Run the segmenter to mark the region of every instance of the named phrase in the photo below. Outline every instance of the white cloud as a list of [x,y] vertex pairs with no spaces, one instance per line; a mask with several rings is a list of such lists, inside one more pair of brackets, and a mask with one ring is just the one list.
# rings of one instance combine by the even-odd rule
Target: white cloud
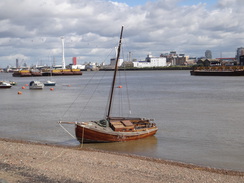
[[206,4],[200,3],[195,5],[183,6],[178,5],[179,0],[158,0],[153,2],[149,2],[144,5],[131,7],[126,4],[114,1],[92,0],[38,0],[40,1],[26,0],[21,1],[13,0],[2,0],[0,3],[0,67],[6,67],[9,63],[14,64],[17,57],[21,60],[25,60],[30,65],[41,59],[43,63],[50,64],[50,56],[56,57],[56,63],[61,62],[61,45],[60,36],[65,36],[65,50],[66,62],[71,61],[72,56],[78,56],[81,62],[102,62],[106,58],[108,53],[118,42],[119,34],[121,25],[125,25],[124,32],[125,53],[131,51],[134,58],[144,58],[149,51],[154,55],[159,55],[166,50],[170,51],[174,50],[178,52],[193,56],[203,56],[206,49],[212,50],[214,56],[219,57],[220,52],[227,57],[234,57],[237,48],[243,46],[243,30],[242,19],[244,12],[244,1],[240,0],[221,0],[214,6],[210,8]]

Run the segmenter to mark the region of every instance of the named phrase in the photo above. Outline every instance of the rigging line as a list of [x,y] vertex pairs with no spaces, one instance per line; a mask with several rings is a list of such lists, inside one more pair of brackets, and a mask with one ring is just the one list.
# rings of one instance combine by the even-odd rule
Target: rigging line
[[[70,109],[71,107],[72,106],[73,106],[75,102],[81,95],[83,91],[87,88],[88,84],[90,84],[90,83],[98,72],[94,72],[94,74],[92,76],[87,82],[81,91],[74,100],[69,106],[65,112],[63,114],[61,118],[62,119]],[[109,57],[108,56],[112,53],[113,49],[111,49],[110,52],[104,60],[107,60],[105,59]],[[84,111],[83,109],[82,111]]]
[[88,85],[97,73],[95,72],[92,76],[87,82],[83,88],[84,89],[80,90],[80,92],[74,100],[69,106],[65,112],[63,114],[61,118],[62,119],[70,109],[73,104],[74,106],[75,101],[81,96],[82,92],[86,89]]
[[[115,94],[117,93],[118,97],[118,105],[117,103],[118,108],[118,112],[121,117],[122,113],[122,87],[121,89],[117,88],[117,92]],[[118,75],[117,79],[118,77],[117,81],[118,81],[117,85],[122,85],[121,74],[121,73],[119,70],[117,75]]]
[[63,124],[62,126],[60,122],[59,124],[64,130],[65,131],[73,138],[76,139],[67,129],[63,127]]
[[79,118],[81,118],[82,115],[87,106],[90,102],[91,98],[93,98],[94,94],[97,90],[100,85],[102,80],[104,77],[106,72],[104,72],[104,73],[96,86],[94,91],[93,91],[91,95],[87,101],[80,114]]
[[[106,109],[104,114],[104,118],[108,117],[107,116],[107,113],[109,106],[111,91],[110,92],[107,98],[109,98],[107,100]],[[113,107],[118,107],[114,105],[117,103],[115,101],[117,100],[114,101],[113,99],[111,102],[111,109],[110,110],[112,114],[113,109],[112,111]],[[115,97],[113,98],[117,98],[118,92],[119,91],[114,91],[114,96],[117,96]],[[115,82],[115,85],[116,85],[121,82],[117,80],[119,79],[117,79]],[[119,76],[117,78],[121,78]],[[120,73],[120,71],[117,72]],[[113,87],[115,88],[115,86]]]
[[117,51],[115,66],[115,70],[114,71],[112,85],[110,95],[110,99],[108,100],[110,100],[108,109],[107,118],[108,119],[110,118],[111,106],[113,98],[114,88],[116,79],[116,75],[118,70],[118,61],[120,57],[121,46],[122,42],[123,30],[123,25],[121,28],[120,38]]
[[[129,98],[130,94],[129,96],[129,90],[127,78],[127,73],[125,65],[123,65],[124,70],[123,68],[124,77],[125,79],[124,78],[125,82],[126,92],[128,107],[129,111],[129,116],[131,114],[131,110],[130,97]],[[122,48],[122,52],[123,58],[125,54],[124,53],[124,47],[127,48],[126,47],[126,39],[125,42],[123,45],[125,45],[125,46],[123,46]]]
[[130,100],[130,96],[129,98],[130,94],[129,96],[129,91],[127,79],[127,73],[125,69],[124,71],[125,75],[125,79],[126,91],[127,101],[128,103],[129,115],[131,114],[131,109]]
[[122,109],[124,109],[123,105],[124,107],[123,103],[124,99],[123,101],[124,97],[123,92],[123,88],[121,88],[120,93],[120,106],[121,110],[120,108],[121,116],[125,115],[124,114],[124,110]]
[[[104,118],[106,118],[107,114],[106,110],[107,111],[108,111],[109,105],[109,101],[111,93],[111,90],[110,93],[108,96],[107,103],[105,109],[106,109],[104,113]],[[111,54],[111,52],[115,49],[110,49],[113,50],[109,53]],[[118,45],[113,46],[116,48],[117,46]],[[112,104],[110,105],[113,105],[113,101]],[[117,56],[116,54],[115,57]]]
[[[106,118],[108,109],[109,107],[109,101],[111,90],[108,96],[107,94],[107,101],[106,106],[104,112],[104,120]],[[111,71],[107,71],[105,72],[109,72]]]

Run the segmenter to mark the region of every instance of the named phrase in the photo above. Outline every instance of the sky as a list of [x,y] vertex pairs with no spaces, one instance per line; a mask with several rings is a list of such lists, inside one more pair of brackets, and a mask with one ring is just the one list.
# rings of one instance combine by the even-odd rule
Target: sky
[[235,57],[237,48],[244,46],[244,25],[243,27],[244,4],[244,0],[137,0],[133,1],[129,0],[41,0],[37,1],[29,0],[0,0],[0,67],[15,66],[17,58],[21,64],[34,65],[49,65],[62,63],[62,50],[61,37],[64,37],[64,51],[66,64],[72,63],[72,57],[77,57],[78,63],[81,64],[92,62],[109,64],[110,58],[115,56],[114,50],[118,43],[121,26],[124,25],[123,44],[123,58],[127,60],[130,52],[131,58],[143,61],[149,52],[154,56],[158,56],[162,53],[168,53],[172,51],[194,57],[199,57],[204,56],[206,50],[211,50],[214,58],[225,57]]

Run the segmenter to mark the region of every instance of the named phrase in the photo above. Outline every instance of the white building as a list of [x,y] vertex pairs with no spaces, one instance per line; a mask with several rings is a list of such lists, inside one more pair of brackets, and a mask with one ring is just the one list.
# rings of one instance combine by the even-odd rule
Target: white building
[[[110,61],[110,65],[114,67],[115,67],[116,62],[116,58],[111,58]],[[123,61],[123,59],[119,58],[118,63],[118,67],[120,67],[122,65]]]
[[134,67],[142,68],[145,67],[160,67],[167,66],[166,62],[166,58],[164,57],[154,57],[150,54],[148,54],[145,60],[146,61],[134,61],[133,64]]
[[71,69],[85,69],[86,65],[76,65],[70,64]]

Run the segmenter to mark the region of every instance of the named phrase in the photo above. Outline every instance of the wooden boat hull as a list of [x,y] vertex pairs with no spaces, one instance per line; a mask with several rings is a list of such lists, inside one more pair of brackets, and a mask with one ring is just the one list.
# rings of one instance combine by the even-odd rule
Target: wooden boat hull
[[152,136],[156,133],[158,129],[157,127],[153,127],[145,129],[132,132],[116,132],[111,130],[111,128],[107,129],[98,127],[96,128],[90,128],[83,125],[79,125],[77,124],[75,129],[76,135],[77,140],[81,142],[81,143],[86,142],[97,142],[95,143],[102,142],[114,142],[127,141],[136,140]]

